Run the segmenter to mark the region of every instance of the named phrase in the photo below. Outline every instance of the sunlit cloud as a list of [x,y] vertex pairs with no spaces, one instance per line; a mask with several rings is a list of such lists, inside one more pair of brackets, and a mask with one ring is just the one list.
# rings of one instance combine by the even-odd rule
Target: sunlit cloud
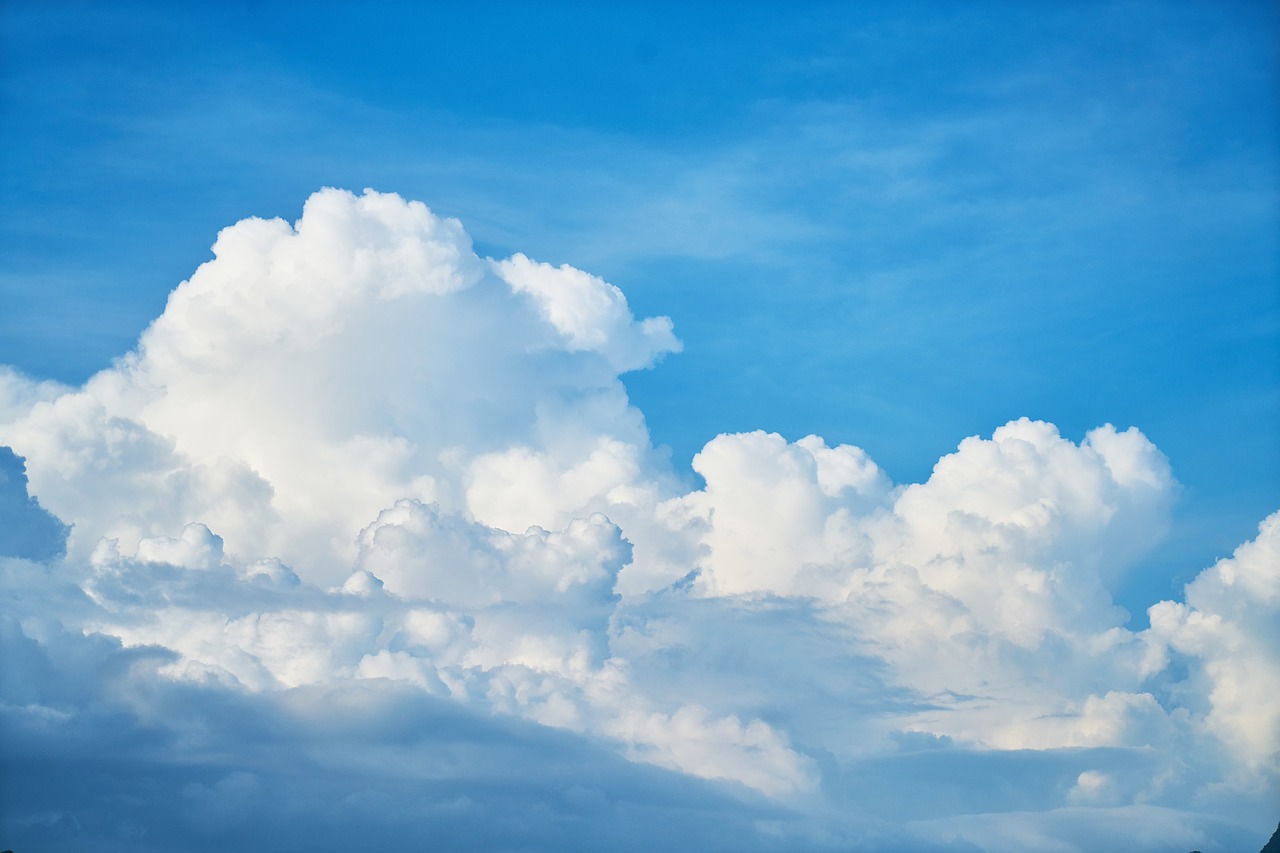
[[[1021,418],[958,441],[921,483],[897,483],[860,447],[761,431],[712,435],[685,472],[655,446],[620,377],[681,351],[671,319],[635,316],[621,288],[585,271],[525,257],[480,258],[462,224],[394,194],[324,189],[309,197],[299,221],[244,219],[220,232],[212,258],[177,288],[131,352],[74,389],[0,374],[0,509],[4,535],[4,666],[0,710],[6,752],[29,783],[7,795],[6,832],[54,846],[74,837],[104,849],[211,849],[214,845],[374,837],[391,850],[432,835],[448,848],[682,846],[704,849],[1082,850],[1100,838],[1132,850],[1248,848],[1276,793],[1280,762],[1279,516],[1170,600],[1150,602],[1150,628],[1135,628],[1111,591],[1169,529],[1179,485],[1168,459],[1140,429],[1100,425],[1075,442],[1050,423]],[[94,779],[73,798],[53,795],[67,771]]]

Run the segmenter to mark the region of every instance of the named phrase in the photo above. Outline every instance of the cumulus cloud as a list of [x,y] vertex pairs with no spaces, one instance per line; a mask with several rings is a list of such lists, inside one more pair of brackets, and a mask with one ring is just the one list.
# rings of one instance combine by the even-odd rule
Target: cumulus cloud
[[604,356],[615,370],[621,372],[649,366],[657,358],[667,353],[680,351],[680,344],[674,335],[672,322],[667,317],[649,318],[637,325],[633,320],[625,296],[620,289],[599,278],[565,264],[558,267],[532,261],[520,252],[509,259],[493,264],[499,275],[518,293],[528,294],[537,304],[540,312],[566,339],[570,351],[594,351]]
[[1208,727],[1231,749],[1246,768],[1273,776],[1280,770],[1280,620],[1276,619],[1280,603],[1280,511],[1261,522],[1258,537],[1240,546],[1233,555],[1200,574],[1186,589],[1185,602],[1164,601],[1150,607],[1150,635],[1168,655],[1189,669],[1188,679],[1177,687],[1194,700]]
[[[212,259],[176,289],[135,350],[75,390],[0,371],[0,503],[5,667],[0,708],[7,754],[40,783],[6,797],[6,831],[34,846],[197,850],[251,838],[285,838],[303,824],[341,838],[346,824],[385,827],[384,849],[410,847],[425,825],[456,847],[695,847],[699,849],[1089,850],[1101,827],[1132,850],[1230,849],[1266,828],[1280,770],[1278,514],[1263,522],[1258,537],[1190,583],[1182,600],[1154,603],[1148,629],[1136,630],[1108,592],[1164,533],[1178,488],[1168,461],[1140,431],[1103,425],[1074,442],[1051,424],[1022,418],[960,442],[923,483],[894,484],[861,448],[760,432],[714,436],[692,462],[704,485],[690,491],[657,451],[618,377],[680,349],[668,318],[635,319],[618,287],[572,267],[476,257],[461,224],[393,195],[324,190],[309,199],[298,222],[246,220],[221,232]],[[59,804],[54,781],[70,768],[124,785],[131,806],[112,822],[108,787]],[[725,832],[710,838],[696,816],[711,817]]]
[[[609,348],[627,335],[644,342],[642,364],[678,346],[665,318],[636,322],[616,287],[568,268],[538,275],[538,287],[512,285],[474,254],[461,225],[393,195],[325,190],[310,197],[297,223],[248,219],[221,231],[209,261],[172,293],[164,312],[144,333],[136,350],[78,390],[36,403],[0,427],[0,441],[28,456],[31,483],[51,511],[73,525],[72,554],[87,555],[100,537],[120,538],[130,547],[145,536],[170,535],[189,520],[201,520],[222,535],[230,552],[245,558],[269,553],[329,581],[346,572],[353,554],[353,533],[396,500],[409,497],[463,509],[471,465],[487,457],[471,488],[482,494],[497,465],[487,454],[523,453],[548,458],[558,470],[591,469],[593,494],[629,471],[600,470],[586,436],[604,442],[605,452],[635,460],[650,452],[642,418],[629,406]],[[562,494],[561,516],[588,498],[571,488]]]

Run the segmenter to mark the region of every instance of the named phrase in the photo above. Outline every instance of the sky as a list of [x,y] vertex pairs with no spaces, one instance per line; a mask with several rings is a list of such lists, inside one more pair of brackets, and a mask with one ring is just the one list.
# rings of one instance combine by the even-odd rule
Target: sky
[[1276,8],[1265,3],[743,5],[695,4],[99,4],[6,2],[0,8],[0,596],[0,847],[70,850],[308,849],[373,843],[381,849],[1014,850],[1232,850],[1261,848],[1280,809],[1280,142]]

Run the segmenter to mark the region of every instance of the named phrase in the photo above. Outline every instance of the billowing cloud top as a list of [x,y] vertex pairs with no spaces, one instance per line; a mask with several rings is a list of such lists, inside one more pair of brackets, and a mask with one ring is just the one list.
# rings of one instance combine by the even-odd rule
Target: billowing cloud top
[[[4,831],[36,848],[210,849],[236,839],[330,839],[375,826],[393,850],[433,832],[453,847],[616,848],[615,825],[642,847],[1062,850],[1117,846],[1138,850],[1248,848],[1268,822],[1280,772],[1280,514],[1263,521],[1257,538],[1196,578],[1182,600],[1154,603],[1148,628],[1135,631],[1108,591],[1165,531],[1178,487],[1166,459],[1139,430],[1099,426],[1076,444],[1050,424],[1023,418],[961,442],[924,483],[895,485],[861,448],[760,432],[714,436],[692,463],[706,485],[689,492],[651,441],[618,376],[680,349],[669,318],[635,319],[618,287],[570,266],[477,258],[461,225],[395,195],[321,190],[295,223],[247,219],[221,232],[212,259],[178,287],[134,351],[75,390],[0,372],[0,499],[6,667],[0,702],[7,751],[36,784],[6,793]],[[93,769],[100,782],[78,798],[57,800],[58,774]],[[324,767],[323,781],[300,782],[305,767]]]
[[519,450],[525,462],[578,473],[556,491],[559,504],[545,505],[524,524],[567,522],[604,482],[624,479],[648,445],[641,416],[629,406],[617,372],[642,366],[678,347],[667,318],[634,321],[620,290],[577,270],[534,265],[521,256],[491,265],[476,257],[460,224],[393,195],[325,190],[310,197],[297,224],[249,219],[220,232],[212,259],[173,292],[164,313],[143,333],[137,350],[75,392],[37,405],[0,432],[0,439],[27,456],[33,488],[53,513],[74,523],[71,553],[85,556],[104,535],[133,548],[142,537],[171,533],[193,519],[219,530],[231,552],[246,558],[269,552],[318,577],[349,569],[355,533],[397,498],[433,501],[454,512],[487,501],[503,516],[500,479],[519,461],[486,461]]

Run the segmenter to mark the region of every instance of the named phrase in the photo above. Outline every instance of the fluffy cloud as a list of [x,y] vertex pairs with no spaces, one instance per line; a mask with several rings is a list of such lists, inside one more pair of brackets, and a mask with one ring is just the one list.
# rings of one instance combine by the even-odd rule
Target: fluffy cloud
[[1150,635],[1191,673],[1182,687],[1193,708],[1203,714],[1207,726],[1232,750],[1246,769],[1274,776],[1280,769],[1280,620],[1276,619],[1280,596],[1280,512],[1261,522],[1258,538],[1240,546],[1232,557],[1203,572],[1186,588],[1185,603],[1164,601],[1150,607]]
[[540,312],[566,339],[569,351],[594,351],[604,356],[615,370],[621,372],[649,366],[664,353],[680,351],[680,344],[674,335],[671,320],[665,317],[651,318],[635,324],[622,291],[602,279],[566,265],[558,267],[532,261],[523,254],[518,253],[511,258],[494,264],[496,271],[517,293],[528,294],[537,304]]
[[[567,268],[533,275],[538,285],[508,283],[492,270],[509,268],[512,281],[526,282],[519,259],[492,267],[474,255],[461,225],[393,195],[325,190],[310,197],[297,224],[248,219],[221,231],[209,261],[173,292],[164,312],[144,333],[136,350],[77,391],[37,403],[0,428],[0,440],[28,456],[31,483],[51,511],[73,525],[72,554],[88,555],[99,537],[119,538],[131,547],[144,536],[168,535],[191,519],[217,529],[233,555],[275,555],[315,577],[332,581],[351,565],[353,533],[399,498],[415,498],[461,509],[473,461],[490,453],[546,454],[560,470],[591,465],[593,446],[579,437],[617,442],[632,459],[649,453],[642,418],[628,405],[609,346],[627,335],[644,342],[639,366],[678,346],[665,317],[636,323],[616,287]],[[50,396],[24,387],[25,396]],[[486,474],[473,487],[483,494]]]
[[[635,319],[617,287],[573,267],[477,258],[461,225],[393,195],[325,190],[309,199],[299,222],[246,220],[221,232],[212,259],[178,287],[135,351],[76,390],[0,372],[0,490],[5,666],[0,715],[6,746],[39,784],[7,797],[5,831],[33,846],[197,850],[249,837],[284,838],[304,824],[343,838],[343,822],[387,827],[386,849],[407,848],[425,825],[453,845],[618,848],[608,826],[629,826],[636,848],[680,840],[699,849],[1087,850],[1101,825],[1133,850],[1248,847],[1267,825],[1280,771],[1278,514],[1264,521],[1258,537],[1190,583],[1182,600],[1155,603],[1147,630],[1135,630],[1108,592],[1165,530],[1178,488],[1166,459],[1138,430],[1100,426],[1075,443],[1048,423],[1022,419],[960,442],[923,483],[895,485],[861,448],[758,432],[713,437],[693,461],[705,485],[690,492],[654,448],[618,377],[680,348],[667,318]],[[113,824],[107,787],[60,806],[49,791],[68,767],[123,784],[135,806]],[[717,842],[695,829],[697,813],[725,827]],[[326,767],[328,781],[303,782],[302,767]]]

